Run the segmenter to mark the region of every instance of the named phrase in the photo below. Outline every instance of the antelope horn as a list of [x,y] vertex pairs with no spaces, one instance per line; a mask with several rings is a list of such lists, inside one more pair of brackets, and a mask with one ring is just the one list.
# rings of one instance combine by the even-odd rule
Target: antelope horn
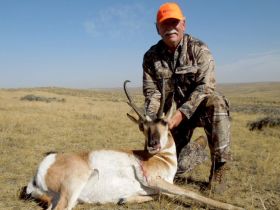
[[165,101],[165,81],[166,80],[162,79],[161,94],[161,98],[160,105],[157,116],[159,120],[160,119],[164,117],[163,113]]
[[140,118],[141,119],[145,121],[146,119],[144,115],[142,114],[141,113],[141,112],[138,107],[134,104],[127,90],[126,85],[129,81],[130,82],[129,80],[125,80],[124,83],[123,88],[124,86],[124,91],[126,95],[128,100],[127,104],[131,107]]

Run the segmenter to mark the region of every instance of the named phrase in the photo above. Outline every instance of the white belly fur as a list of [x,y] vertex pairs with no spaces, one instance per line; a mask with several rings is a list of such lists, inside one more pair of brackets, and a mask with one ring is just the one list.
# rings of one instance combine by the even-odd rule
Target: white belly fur
[[90,203],[102,203],[111,202],[115,203],[119,201],[120,198],[124,198],[129,197],[133,195],[139,194],[146,195],[151,193],[151,191],[144,188],[137,179],[136,174],[140,167],[137,159],[133,155],[116,151],[110,150],[102,150],[98,151],[93,151],[90,155],[90,160],[91,166],[96,172],[89,180],[85,187],[82,191],[79,197],[79,201]]

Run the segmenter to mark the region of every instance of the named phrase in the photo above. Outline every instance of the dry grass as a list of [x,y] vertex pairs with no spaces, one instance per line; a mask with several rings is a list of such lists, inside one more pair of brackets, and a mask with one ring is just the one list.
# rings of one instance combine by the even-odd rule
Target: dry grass
[[[38,210],[43,209],[34,202],[18,200],[20,188],[27,184],[36,169],[38,163],[42,158],[44,153],[50,151],[82,151],[91,149],[110,148],[124,148],[139,149],[143,148],[143,138],[137,127],[126,118],[126,113],[131,111],[125,102],[125,96],[121,90],[80,90],[56,88],[39,88],[35,89],[22,89],[0,90],[0,185],[1,189],[0,204],[0,209],[33,209]],[[229,85],[218,87],[230,98],[232,105],[232,151],[234,158],[228,180],[228,190],[222,195],[212,195],[213,197],[222,201],[240,205],[248,209],[280,209],[280,138],[279,127],[273,128],[265,128],[261,131],[250,131],[246,125],[250,122],[267,116],[267,112],[260,109],[249,112],[246,107],[269,107],[274,115],[279,114],[280,104],[279,92],[280,88],[280,83],[262,84]],[[158,200],[142,204],[131,204],[122,206],[110,205],[96,205],[80,204],[75,208],[79,210],[100,209],[193,209],[201,209],[202,207],[188,199],[180,198],[176,200],[160,196]],[[193,181],[183,186],[198,191],[197,182],[207,181],[210,164],[209,160],[206,163],[196,168],[194,172],[185,176],[191,176]],[[32,95],[50,98],[64,99],[63,103],[56,101],[47,102],[37,101],[25,101],[20,99],[27,95]],[[137,103],[141,105],[143,99],[140,92],[135,90],[133,94],[136,98]],[[195,136],[203,133],[202,129],[196,129]]]

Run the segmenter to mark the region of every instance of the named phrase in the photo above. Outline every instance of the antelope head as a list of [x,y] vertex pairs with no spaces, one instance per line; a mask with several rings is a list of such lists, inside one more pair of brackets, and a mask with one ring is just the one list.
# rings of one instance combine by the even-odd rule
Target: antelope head
[[164,106],[165,98],[164,88],[162,88],[163,90],[161,94],[160,108],[157,114],[157,118],[152,120],[150,117],[145,114],[146,112],[144,111],[144,115],[132,100],[127,90],[126,85],[126,84],[131,81],[127,80],[124,83],[124,90],[126,95],[128,99],[128,104],[135,112],[138,116],[140,118],[136,119],[133,115],[127,114],[127,115],[131,120],[139,125],[140,130],[144,133],[145,139],[145,149],[151,154],[155,154],[159,152],[167,146],[168,140],[168,132],[169,134],[168,122],[172,116],[173,113],[175,108],[174,104],[172,104],[172,106],[168,112],[167,115],[164,115],[163,110]]

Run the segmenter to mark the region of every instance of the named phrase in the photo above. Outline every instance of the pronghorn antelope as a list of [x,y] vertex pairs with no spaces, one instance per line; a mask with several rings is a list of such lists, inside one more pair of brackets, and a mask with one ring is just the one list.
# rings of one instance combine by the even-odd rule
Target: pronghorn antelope
[[242,209],[229,204],[216,201],[172,184],[177,168],[177,161],[175,144],[171,134],[168,129],[168,121],[172,114],[174,105],[165,117],[163,113],[164,93],[162,93],[162,99],[157,119],[153,120],[142,114],[132,101],[126,89],[126,85],[128,81],[124,81],[124,89],[130,105],[139,117],[139,120],[128,114],[129,118],[139,125],[145,136],[145,149],[128,151],[120,150],[97,150],[79,154],[53,153],[48,154],[40,164],[35,175],[26,188],[26,193],[43,202],[48,202],[49,209],[61,210],[74,208],[77,202],[96,203],[106,203],[110,202],[120,204],[131,202],[139,203],[152,200],[154,195],[161,193],[169,195],[181,195],[207,205],[222,209]]

